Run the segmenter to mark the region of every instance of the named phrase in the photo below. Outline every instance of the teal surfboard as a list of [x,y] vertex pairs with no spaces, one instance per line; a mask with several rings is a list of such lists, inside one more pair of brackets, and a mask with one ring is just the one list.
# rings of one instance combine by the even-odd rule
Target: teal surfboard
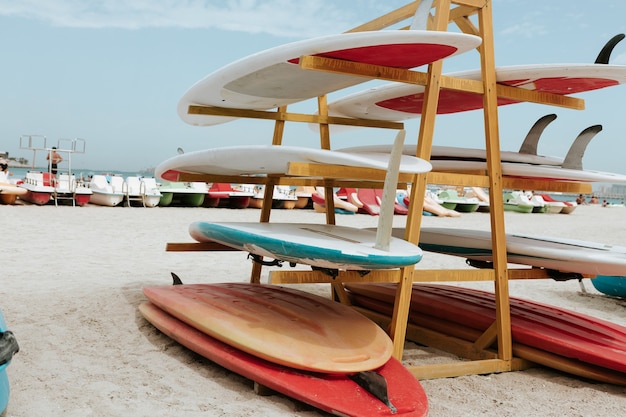
[[327,224],[227,222],[214,223],[206,222],[193,222],[189,229],[190,235],[199,242],[215,242],[257,255],[293,263],[305,264],[322,268],[349,270],[366,270],[398,268],[418,263],[422,257],[422,251],[418,246],[398,238],[391,238],[388,250],[376,249],[376,231]]

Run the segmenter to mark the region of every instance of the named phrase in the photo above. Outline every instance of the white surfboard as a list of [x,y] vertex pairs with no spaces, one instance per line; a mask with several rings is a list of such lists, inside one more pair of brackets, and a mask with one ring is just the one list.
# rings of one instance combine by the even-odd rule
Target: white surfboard
[[25,194],[29,191],[26,189],[13,184],[7,183],[0,183],[0,194],[15,195],[19,196]]
[[218,223],[194,222],[189,227],[190,236],[200,242],[216,242],[257,255],[289,262],[309,265],[322,268],[348,270],[392,269],[415,264],[421,260],[422,252],[418,246],[399,238],[390,238],[389,250],[376,249],[376,231],[334,225],[293,223],[268,223],[222,222]]
[[[579,240],[524,234],[514,234],[508,233],[506,237],[507,259],[509,263],[545,268],[563,272],[569,272],[585,274],[610,275],[622,276],[626,275],[626,247],[598,243]],[[487,231],[447,228],[423,228],[420,233],[420,247],[426,251],[448,254],[474,260],[492,262],[492,248],[491,233]],[[393,236],[404,236],[404,229],[394,229]]]
[[[601,171],[573,169],[565,168],[560,166],[538,165],[534,165],[521,163],[501,162],[502,172],[504,176],[521,178],[562,181],[591,182],[602,182],[614,184],[626,184],[626,175]],[[479,161],[449,160],[431,160],[433,171],[442,172],[455,172],[478,171],[487,170],[487,162]]]
[[[537,147],[541,134],[547,125],[557,117],[552,113],[541,118],[531,127],[518,152],[506,151],[500,151],[501,161],[539,165],[548,165],[561,166],[572,169],[582,169],[582,159],[587,146],[596,134],[602,130],[602,125],[591,126],[583,130],[574,140],[565,158],[537,155]],[[431,159],[441,160],[486,161],[486,151],[482,149],[441,146],[433,146],[431,152]],[[353,152],[374,152],[389,153],[393,145],[389,144],[342,148],[340,151]],[[415,155],[416,145],[405,145],[403,153],[407,155]]]
[[[215,148],[181,154],[164,161],[155,168],[155,173],[157,177],[170,181],[177,181],[180,173],[224,175],[250,175],[283,174],[287,172],[289,162],[301,162],[331,164],[355,167],[363,167],[387,170],[390,157],[390,153],[377,153],[373,152],[351,153],[303,147],[268,145],[248,145],[229,147]],[[400,164],[400,172],[407,173],[423,173],[431,170],[431,165],[427,161],[403,154]]]
[[[484,149],[441,146],[433,146],[431,153],[431,160],[473,161],[478,161],[482,162],[486,161],[486,152]],[[501,160],[504,161],[517,163],[538,164],[552,165],[557,166],[563,164],[563,158],[556,157],[525,154],[509,151],[501,151]],[[338,151],[358,154],[364,152],[389,153],[392,146],[389,144],[382,144],[338,149]],[[417,146],[414,144],[405,144],[403,151],[403,155],[415,155]]]
[[[497,82],[505,85],[518,87],[534,91],[565,95],[569,95],[622,84],[626,82],[626,65],[590,64],[538,64],[532,65],[496,67],[496,76]],[[385,121],[401,121],[421,116],[424,91],[424,86],[400,83],[390,83],[346,96],[329,104],[329,115]],[[437,114],[445,114],[482,109],[482,95],[473,93],[441,89]],[[481,80],[480,70],[453,72],[449,76],[475,80]],[[519,101],[499,97],[498,105],[514,104]]]
[[417,67],[473,49],[481,43],[480,37],[465,34],[420,30],[386,30],[338,34],[291,43],[266,50],[246,57],[221,68],[194,84],[181,98],[178,105],[178,113],[182,120],[193,125],[212,125],[231,121],[233,117],[190,115],[187,108],[191,105],[214,106],[241,109],[266,110],[313,98],[367,81],[368,78],[300,69],[299,58],[304,54],[407,69]]
[[[590,182],[605,182],[611,184],[626,184],[626,175],[608,172],[579,169],[582,165],[582,152],[577,158],[571,158],[575,161],[580,161],[580,165],[567,164],[568,157],[560,162],[564,166],[547,164],[541,165],[520,162],[525,158],[513,152],[502,152],[502,175],[509,177],[528,178],[546,180]],[[483,171],[487,169],[487,163],[484,159],[485,155],[484,151],[461,148],[433,147],[430,163],[434,172],[442,172]],[[367,151],[387,152],[391,149],[391,145],[374,145],[368,146],[340,149],[341,152],[361,152],[361,155],[368,155]],[[405,155],[415,155],[416,145],[405,145],[403,151]],[[537,162],[544,161],[546,157],[538,156],[531,159]],[[454,153],[457,157],[441,159],[441,155],[447,155]],[[595,131],[591,131],[590,136],[595,135]],[[471,159],[470,154],[478,157]],[[587,135],[584,140],[590,139]]]

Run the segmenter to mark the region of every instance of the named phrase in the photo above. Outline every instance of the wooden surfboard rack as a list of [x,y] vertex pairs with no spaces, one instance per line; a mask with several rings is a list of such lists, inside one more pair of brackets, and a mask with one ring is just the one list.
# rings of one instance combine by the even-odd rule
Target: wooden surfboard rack
[[[482,37],[482,43],[478,48],[482,80],[478,81],[441,76],[443,60],[430,64],[426,73],[311,56],[300,57],[300,67],[309,70],[356,74],[371,78],[418,84],[426,86],[416,153],[422,159],[430,160],[439,92],[441,88],[475,92],[483,95],[485,138],[487,157],[487,171],[456,173],[431,172],[426,174],[400,175],[400,185],[411,183],[410,207],[406,223],[405,239],[416,244],[419,240],[423,203],[427,184],[476,186],[489,188],[493,259],[493,269],[423,270],[412,266],[393,270],[373,271],[365,276],[352,271],[340,271],[335,278],[318,271],[270,271],[270,283],[331,283],[335,299],[350,304],[342,282],[398,282],[393,315],[389,321],[368,310],[359,309],[387,329],[394,343],[394,357],[402,360],[405,338],[453,353],[468,360],[444,364],[410,366],[411,372],[420,379],[503,372],[524,369],[533,363],[513,357],[508,279],[545,279],[550,277],[541,268],[509,269],[507,265],[503,200],[503,188],[528,189],[574,193],[591,193],[591,184],[502,177],[501,167],[497,100],[499,96],[513,98],[517,100],[582,110],[585,102],[581,99],[505,86],[496,83],[492,14],[492,0],[435,0],[428,21],[428,30],[447,31],[450,24],[455,24],[462,32]],[[407,326],[412,282],[448,281],[490,281],[494,283],[496,306],[496,321],[479,339],[472,343],[423,329]],[[260,222],[270,222],[273,185],[312,185],[325,187],[328,194],[335,187],[366,188],[380,188],[385,172],[380,170],[298,163],[292,163],[286,176],[246,177],[246,182],[265,183],[264,203],[260,216]],[[258,111],[198,106],[189,106],[189,113],[198,114],[257,118],[275,121],[272,145],[281,145],[285,122],[315,123],[319,125],[321,149],[331,149],[329,124],[337,124],[394,129],[403,129],[404,123],[352,119],[328,116],[326,95],[318,98],[318,114],[288,113],[286,107],[280,107],[275,111]],[[381,30],[412,18],[421,1],[417,0],[355,28],[348,32]],[[218,244],[167,243],[167,251],[230,250]],[[214,176],[182,174],[179,181],[241,182],[241,177]],[[326,218],[327,224],[335,224],[334,207],[330,198],[327,202]],[[262,265],[254,262],[251,273],[251,282],[260,282]],[[477,26],[471,19],[477,15]],[[489,349],[496,342],[497,349]]]

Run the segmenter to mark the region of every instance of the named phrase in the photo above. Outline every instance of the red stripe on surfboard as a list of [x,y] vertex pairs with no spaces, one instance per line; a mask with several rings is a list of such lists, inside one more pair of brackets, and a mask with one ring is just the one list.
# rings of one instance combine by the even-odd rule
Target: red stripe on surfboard
[[[418,43],[410,44],[397,44],[381,45],[352,48],[316,54],[314,56],[338,59],[355,62],[377,65],[408,69],[425,65],[446,57],[456,52],[458,48],[451,46],[438,44]],[[299,57],[287,61],[294,64],[299,64]]]
[[[514,80],[503,82],[501,84],[526,88],[539,92],[566,95],[595,90],[619,84],[616,80],[601,78],[544,78],[529,82],[525,80]],[[446,114],[481,109],[483,106],[482,95],[467,92],[447,90],[441,90],[437,113]],[[391,110],[414,114],[421,114],[424,94],[413,94],[377,102],[377,106]],[[520,101],[503,98],[498,98],[498,106],[517,103]]]
[[162,179],[175,182],[178,181],[178,180],[180,173],[179,171],[171,170],[166,170],[161,176]]

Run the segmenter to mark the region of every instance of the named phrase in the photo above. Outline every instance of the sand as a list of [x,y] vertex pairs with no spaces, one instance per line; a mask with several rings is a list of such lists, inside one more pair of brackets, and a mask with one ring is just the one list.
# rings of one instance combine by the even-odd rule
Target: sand
[[[8,369],[12,391],[7,415],[15,417],[59,416],[70,417],[101,416],[318,416],[321,412],[282,396],[261,397],[253,392],[252,383],[191,352],[159,333],[138,314],[137,305],[144,299],[141,290],[144,285],[170,284],[170,271],[176,272],[186,283],[249,281],[250,262],[244,253],[165,253],[165,243],[190,241],[186,229],[193,220],[258,220],[258,209],[154,208],[60,207],[0,206],[4,250],[2,300],[0,305],[10,329],[14,331],[22,348]],[[586,382],[542,367],[525,371],[422,381],[430,402],[430,416],[617,416],[626,411],[626,388]],[[568,237],[621,245],[626,234],[626,209],[617,207],[581,206],[572,215],[505,213],[507,231]],[[600,295],[586,279],[587,295],[582,295],[577,281],[540,280],[509,283],[512,295],[557,305],[626,325],[626,304]],[[489,216],[474,212],[457,218],[424,217],[423,226],[488,228]],[[274,210],[272,221],[324,222],[324,215],[308,210]],[[452,360],[436,351],[407,343],[404,359],[414,363]],[[463,259],[426,253],[419,268],[466,268]],[[368,227],[376,225],[376,218],[366,215],[338,216],[338,224]],[[328,295],[326,285],[308,285],[300,288]],[[405,217],[395,216],[396,225],[402,225]],[[476,283],[472,285],[489,289],[490,283]]]

